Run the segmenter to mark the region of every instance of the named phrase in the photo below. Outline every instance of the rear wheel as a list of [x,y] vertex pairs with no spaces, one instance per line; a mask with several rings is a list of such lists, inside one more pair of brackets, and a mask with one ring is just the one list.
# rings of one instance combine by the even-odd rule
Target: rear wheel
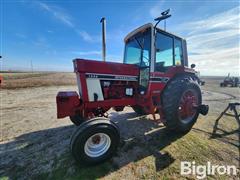
[[199,113],[197,109],[198,106],[201,105],[202,101],[201,91],[198,84],[189,77],[183,76],[175,79],[169,83],[163,93],[162,100],[163,106],[163,110],[165,114],[166,120],[167,121],[163,123],[167,128],[171,130],[175,130],[181,132],[188,132],[192,127],[196,121],[198,117]]
[[113,154],[116,150],[118,146],[120,139],[120,137],[117,126],[114,123],[102,118],[98,118],[91,120],[87,121],[79,126],[79,127],[72,137],[71,142],[71,150],[73,155],[76,160],[82,164],[94,165],[104,161],[112,157]]

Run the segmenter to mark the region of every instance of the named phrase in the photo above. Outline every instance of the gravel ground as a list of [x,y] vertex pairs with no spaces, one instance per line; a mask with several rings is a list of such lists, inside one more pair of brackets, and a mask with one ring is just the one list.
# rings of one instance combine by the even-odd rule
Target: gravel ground
[[[56,117],[56,106],[55,97],[58,91],[63,90],[76,90],[76,86],[52,86],[50,87],[44,87],[28,88],[11,90],[3,89],[0,91],[1,103],[1,128],[0,151],[0,176],[6,176],[11,178],[16,177],[22,179],[46,172],[50,172],[54,168],[61,165],[61,157],[69,153],[69,143],[71,135],[75,129],[70,120],[66,118],[58,120]],[[128,152],[128,158],[119,158],[132,143],[128,144],[133,138],[136,143],[147,141],[152,138],[153,132],[163,128],[162,124],[157,124],[148,120],[151,116],[145,117],[137,117],[130,107],[126,107],[123,112],[110,111],[109,113],[112,120],[119,124],[121,131],[121,137],[125,141],[117,157],[113,158],[114,163],[121,167],[140,156],[146,156],[145,152],[141,149],[133,148],[131,152]],[[229,88],[225,88],[224,92],[219,92],[210,91],[204,86],[203,98],[204,96],[204,102],[210,105],[209,118],[212,117],[216,118],[219,113],[225,108],[228,102],[235,101],[239,101],[238,89],[233,92],[225,92]],[[207,133],[211,132],[214,121],[201,121],[205,118],[201,117],[199,122],[194,126],[195,131],[201,131]],[[237,135],[233,135],[231,143],[235,143]],[[236,147],[232,146],[229,148],[235,148],[233,152],[237,152]]]

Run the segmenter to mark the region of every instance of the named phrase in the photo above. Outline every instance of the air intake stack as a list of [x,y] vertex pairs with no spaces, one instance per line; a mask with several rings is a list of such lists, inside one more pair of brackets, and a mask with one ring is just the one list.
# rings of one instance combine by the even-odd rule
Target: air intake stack
[[102,23],[102,58],[105,63],[106,60],[106,21],[105,17],[103,17],[100,22]]

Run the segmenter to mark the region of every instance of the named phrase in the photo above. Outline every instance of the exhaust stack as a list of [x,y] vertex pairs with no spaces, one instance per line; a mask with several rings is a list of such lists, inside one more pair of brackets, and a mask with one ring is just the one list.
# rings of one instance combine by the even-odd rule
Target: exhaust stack
[[105,17],[103,17],[100,22],[102,23],[102,58],[105,63],[106,60],[106,21]]

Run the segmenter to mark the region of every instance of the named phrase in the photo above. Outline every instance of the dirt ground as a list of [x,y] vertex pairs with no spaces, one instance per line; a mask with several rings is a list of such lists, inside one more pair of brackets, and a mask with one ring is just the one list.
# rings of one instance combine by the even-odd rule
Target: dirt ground
[[[41,179],[45,178],[52,179],[94,179],[98,178],[109,179],[185,179],[179,174],[180,170],[179,164],[181,160],[195,161],[200,164],[205,164],[210,160],[213,164],[234,165],[239,166],[239,133],[238,125],[235,119],[230,117],[223,117],[219,122],[217,134],[212,134],[216,118],[226,107],[229,102],[240,102],[240,88],[219,88],[220,78],[205,78],[206,85],[202,86],[204,103],[210,105],[210,113],[206,116],[200,116],[197,122],[191,132],[184,136],[177,135],[166,131],[162,124],[158,124],[148,119],[151,117],[136,117],[136,115],[130,107],[126,107],[123,112],[109,111],[110,118],[119,125],[121,133],[121,143],[118,151],[112,159],[105,163],[96,167],[84,167],[77,165],[70,153],[69,146],[71,135],[76,128],[68,118],[58,120],[56,117],[56,106],[55,97],[58,91],[71,90],[77,90],[76,85],[70,85],[75,81],[73,74],[48,74],[43,77],[49,82],[42,85],[38,85],[40,76],[32,77],[30,81],[35,84],[26,89],[27,85],[14,87],[6,85],[18,80],[14,78],[5,79],[4,89],[0,90],[1,105],[0,110],[1,129],[0,146],[0,178],[11,179]],[[208,177],[211,179],[225,179],[225,176],[221,177],[217,175]],[[67,83],[62,85],[61,82],[64,77],[69,78]],[[21,82],[30,82],[24,76]],[[237,179],[237,176],[229,176],[228,179]],[[195,176],[187,176],[191,179],[195,179]],[[58,83],[52,84],[55,79]]]

